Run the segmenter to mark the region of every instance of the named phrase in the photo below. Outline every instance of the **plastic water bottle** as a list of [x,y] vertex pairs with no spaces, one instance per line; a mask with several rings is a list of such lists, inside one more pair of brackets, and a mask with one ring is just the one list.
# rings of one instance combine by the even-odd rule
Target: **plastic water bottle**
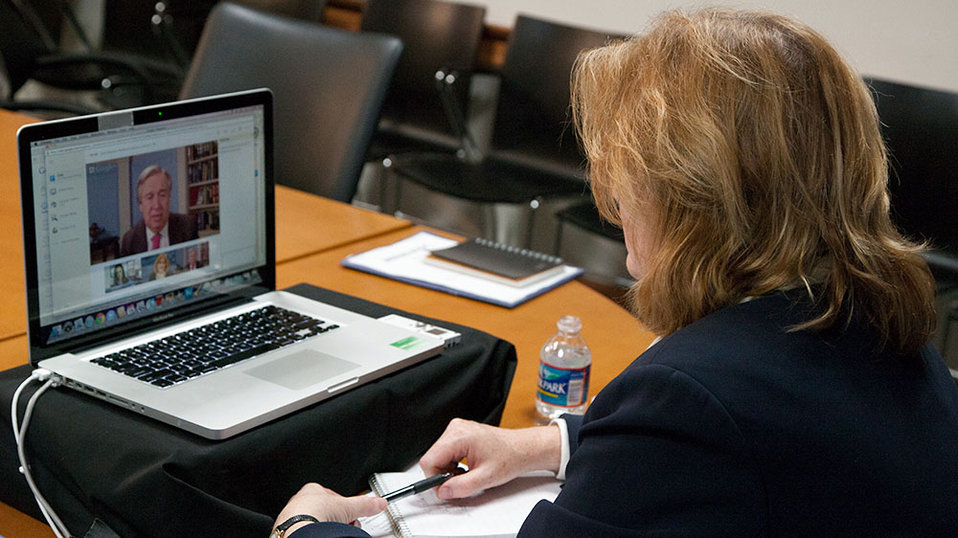
[[536,397],[536,410],[547,421],[566,413],[583,414],[588,404],[588,392],[592,355],[581,334],[582,323],[577,317],[568,315],[560,318],[557,323],[558,332],[549,339],[541,348]]

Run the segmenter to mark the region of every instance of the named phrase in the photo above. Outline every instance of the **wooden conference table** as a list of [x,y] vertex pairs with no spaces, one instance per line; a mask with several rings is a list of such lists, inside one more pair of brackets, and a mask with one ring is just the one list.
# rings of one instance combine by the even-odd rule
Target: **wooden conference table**
[[[593,353],[591,391],[594,395],[651,343],[653,336],[617,304],[575,280],[511,310],[343,268],[339,263],[344,256],[391,243],[423,229],[403,220],[278,186],[276,201],[277,277],[279,289],[305,282],[422,315],[471,326],[512,342],[517,348],[518,365],[502,419],[503,427],[523,427],[535,424],[534,393],[539,348],[555,330],[555,321],[563,314],[574,314],[583,321],[583,334]],[[18,126],[31,120],[27,117],[0,110],[0,228],[8,232],[0,237],[0,371],[27,363],[22,248],[14,134]],[[46,525],[6,505],[0,504],[0,535],[9,538],[53,536]]]

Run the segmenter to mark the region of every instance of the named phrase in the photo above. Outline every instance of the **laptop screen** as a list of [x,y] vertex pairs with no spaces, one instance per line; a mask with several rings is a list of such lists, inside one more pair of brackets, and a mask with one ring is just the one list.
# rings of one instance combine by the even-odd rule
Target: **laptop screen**
[[29,321],[32,348],[94,341],[111,333],[124,333],[193,312],[210,303],[274,287],[270,135],[270,92],[261,90],[24,127],[19,134]]

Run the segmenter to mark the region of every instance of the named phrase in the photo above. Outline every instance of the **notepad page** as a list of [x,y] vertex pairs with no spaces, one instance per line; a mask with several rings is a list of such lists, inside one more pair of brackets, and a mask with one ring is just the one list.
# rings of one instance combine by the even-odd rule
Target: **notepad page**
[[385,511],[376,515],[368,517],[363,517],[358,520],[359,526],[373,538],[397,538],[393,530],[392,525]]
[[[397,501],[391,507],[410,538],[459,537],[487,538],[515,536],[527,516],[536,503],[543,499],[552,501],[559,493],[561,482],[555,479],[553,473],[544,472],[524,475],[508,483],[465,499],[440,501],[433,490]],[[422,471],[417,466],[403,473],[382,473],[378,475],[381,484],[385,489],[394,490],[423,478]],[[361,522],[368,532],[380,527],[387,518],[382,517],[379,521]],[[389,536],[388,532],[379,536]]]

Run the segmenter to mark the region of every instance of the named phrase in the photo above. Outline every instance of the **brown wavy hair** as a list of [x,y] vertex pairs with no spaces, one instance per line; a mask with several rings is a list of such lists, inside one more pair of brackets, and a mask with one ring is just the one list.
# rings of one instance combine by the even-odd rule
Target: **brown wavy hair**
[[857,308],[885,339],[882,343],[898,353],[913,352],[926,343],[935,326],[933,279],[920,253],[922,247],[904,239],[890,221],[886,157],[874,104],[866,85],[822,36],[798,21],[768,13],[711,9],[688,13],[674,10],[658,17],[647,33],[581,54],[573,74],[573,117],[588,158],[591,188],[602,217],[621,226],[620,206],[640,218],[651,232],[652,243],[645,276],[630,289],[633,312],[652,332],[668,334],[722,307],[782,288],[804,287],[818,305],[812,318],[792,330],[824,329],[846,321]]

